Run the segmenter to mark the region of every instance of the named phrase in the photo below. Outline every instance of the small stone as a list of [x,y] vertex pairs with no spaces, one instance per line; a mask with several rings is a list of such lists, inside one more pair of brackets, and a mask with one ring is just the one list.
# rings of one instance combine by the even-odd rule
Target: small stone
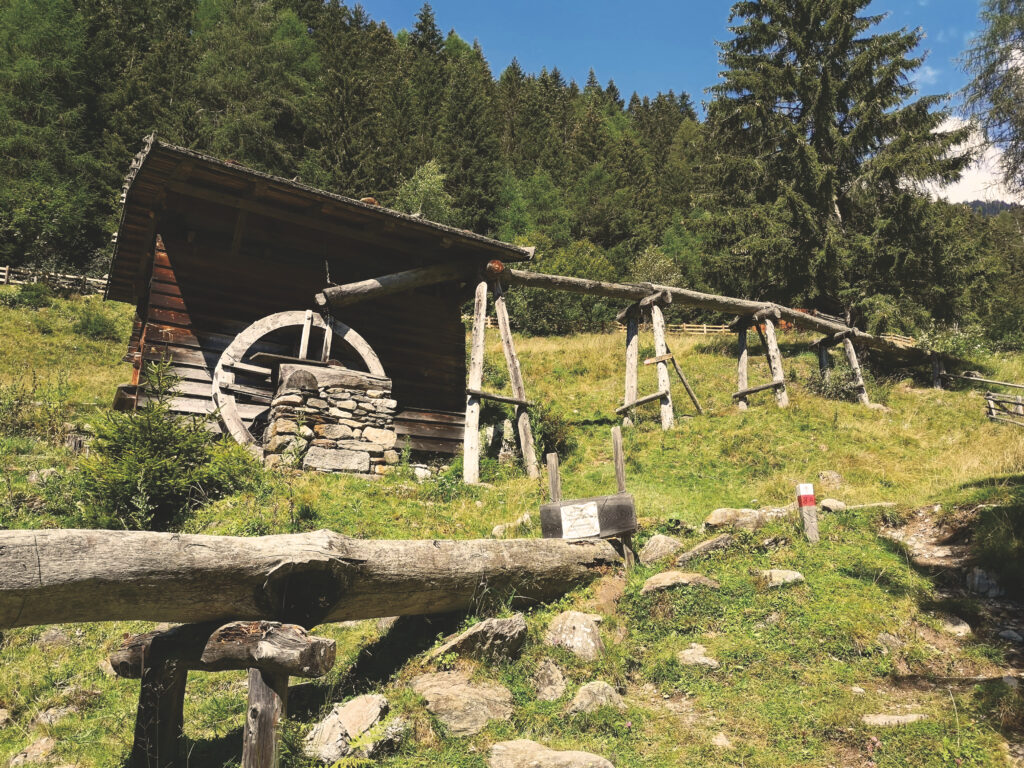
[[78,711],[77,707],[71,706],[59,706],[48,708],[36,715],[33,722],[47,726],[52,726],[65,717]]
[[41,634],[36,641],[36,644],[43,648],[49,648],[70,645],[70,639],[65,632],[58,627],[50,627]]
[[818,480],[819,486],[823,489],[836,489],[843,485],[843,477],[839,472],[832,470],[825,470],[818,473]]
[[660,534],[656,534],[648,541],[639,553],[640,564],[649,565],[674,554],[684,546],[681,541],[673,537]]
[[427,654],[427,661],[433,661],[450,653],[471,656],[485,661],[496,662],[516,659],[520,656],[528,634],[527,624],[523,615],[518,613],[508,619],[490,618],[477,624],[448,640]]
[[344,704],[336,704],[330,713],[311,730],[305,739],[303,748],[307,756],[317,759],[326,764],[332,764],[351,754],[350,743],[382,720],[389,708],[389,703],[384,696],[370,694],[359,696]]
[[720,732],[713,737],[711,742],[713,746],[722,749],[729,750],[733,748],[732,742],[730,740],[724,733]]
[[10,760],[9,765],[11,767],[45,762],[50,754],[56,748],[56,741],[51,737],[44,737],[31,744],[23,751],[17,754]]
[[278,419],[273,422],[271,426],[271,435],[295,435],[298,431],[298,424],[294,421],[286,419]]
[[614,768],[613,764],[601,757],[590,753],[574,751],[561,751],[550,749],[536,742],[527,739],[495,743],[491,748],[487,764],[488,768]]
[[856,686],[851,686],[851,692],[855,695],[863,695],[867,692],[862,687]]
[[805,581],[803,575],[797,571],[781,569],[760,570],[760,576],[769,588],[776,588],[791,584],[801,583]]
[[334,408],[350,412],[358,406],[355,401],[351,399],[342,399],[340,400],[332,400]]
[[400,460],[400,456],[397,450],[388,450],[384,452],[383,457],[385,462],[390,465],[394,465],[398,464]]
[[730,534],[719,534],[719,535],[700,543],[678,557],[675,562],[676,567],[681,566],[708,553],[718,550],[726,549],[734,543],[735,538]]
[[307,408],[327,411],[330,406],[327,401],[319,398],[310,398],[306,403]]
[[899,726],[920,721],[926,719],[927,715],[918,713],[913,714],[903,715],[870,714],[862,716],[862,722],[866,725],[876,727],[890,727]]
[[991,598],[1001,597],[1004,592],[996,580],[992,575],[980,568],[974,567],[968,572],[966,581],[967,589],[974,593]]
[[847,506],[844,502],[830,498],[826,498],[821,501],[819,505],[822,510],[826,512],[840,512],[846,510]]
[[531,517],[529,513],[524,513],[520,518],[510,523],[496,525],[492,530],[491,536],[494,538],[501,538],[510,531],[514,531],[519,528],[529,528],[531,524]]
[[705,525],[711,528],[724,527],[729,527],[747,530],[755,530],[774,520],[787,517],[791,513],[785,508],[756,509],[741,508],[743,509],[721,508],[713,511],[705,520]]
[[0,729],[2,729],[8,725],[12,720],[9,710],[5,709],[0,709]]
[[107,677],[115,677],[116,674],[108,658],[104,658],[98,663],[97,667],[102,674]]
[[285,452],[294,445],[296,441],[294,435],[276,435],[267,443],[266,450],[270,453],[277,454]]
[[376,389],[368,389],[365,394],[369,398],[373,399],[382,397],[386,393],[382,390]]
[[392,430],[379,429],[372,427],[366,427],[363,431],[362,439],[379,445],[386,449],[393,449],[397,442],[397,434]]
[[413,473],[416,481],[423,482],[431,478],[432,474],[428,467],[422,466],[413,466]]
[[315,432],[317,436],[332,440],[352,438],[353,433],[352,429],[346,425],[338,424],[323,424],[315,427]]
[[612,706],[624,711],[626,707],[625,702],[615,689],[604,681],[594,681],[581,687],[567,709],[569,714],[581,712],[591,712],[603,706]]
[[512,695],[504,686],[493,684],[470,684],[468,674],[455,671],[426,674],[415,677],[410,683],[411,689],[426,700],[428,710],[433,714],[456,736],[470,736],[480,732],[490,720],[509,720],[512,713]]
[[410,724],[403,717],[395,717],[390,722],[386,723],[382,732],[369,743],[353,750],[353,756],[368,759],[374,759],[382,757],[395,751],[410,733]]
[[313,429],[307,426],[300,426],[298,435],[305,440],[309,440],[313,439],[315,435]]
[[303,404],[304,398],[300,395],[284,395],[274,399],[272,402],[272,407],[289,406],[298,406]]
[[1002,639],[1015,643],[1020,643],[1024,642],[1024,637],[1016,631],[1012,629],[1006,629],[999,632],[998,636]]
[[879,403],[872,402],[867,405],[868,409],[884,413],[890,413],[891,409],[883,404]]
[[1019,689],[1020,685],[1020,680],[1015,676],[1011,674],[1006,674],[1001,679],[1004,685],[1008,688],[1015,690]]
[[721,587],[718,582],[696,573],[687,573],[673,570],[658,574],[647,579],[641,590],[641,594],[663,591],[673,588],[688,586],[699,586],[717,590]]
[[564,694],[566,687],[565,678],[558,666],[551,659],[543,659],[532,679],[532,683],[539,700],[546,701],[554,701],[558,699]]
[[688,666],[703,666],[713,669],[718,669],[720,664],[717,660],[706,655],[707,648],[702,645],[697,643],[691,643],[688,649],[681,651],[677,654],[677,658],[681,664]]
[[876,640],[882,648],[884,654],[891,652],[898,652],[904,645],[903,641],[891,633],[883,632],[878,634]]
[[575,611],[566,611],[555,617],[549,625],[545,638],[545,644],[564,648],[587,661],[594,661],[603,653],[605,648],[598,627],[603,618],[599,615],[582,613]]
[[335,450],[319,447],[312,447],[306,455],[303,461],[303,468],[325,471],[360,472],[364,473],[369,471],[369,454],[364,452],[358,452],[346,450]]
[[952,617],[943,618],[941,622],[941,628],[949,634],[958,637],[966,637],[972,635],[972,630],[969,624],[965,621],[957,617],[951,616]]

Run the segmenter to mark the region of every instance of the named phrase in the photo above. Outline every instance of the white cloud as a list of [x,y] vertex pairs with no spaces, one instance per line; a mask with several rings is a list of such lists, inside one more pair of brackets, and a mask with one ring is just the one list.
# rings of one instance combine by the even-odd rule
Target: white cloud
[[[1001,179],[1000,164],[1001,151],[993,147],[986,147],[976,162],[966,169],[959,181],[943,187],[933,185],[928,191],[936,198],[944,198],[953,203],[967,202],[975,200],[1016,202],[1024,205],[1024,195],[1015,194],[1006,188]],[[939,129],[948,130],[962,127],[966,121],[956,117],[948,119]],[[972,149],[984,146],[981,134],[976,132],[967,143]]]
[[918,85],[931,85],[937,82],[940,71],[937,69],[928,65],[924,65],[916,72],[914,79]]

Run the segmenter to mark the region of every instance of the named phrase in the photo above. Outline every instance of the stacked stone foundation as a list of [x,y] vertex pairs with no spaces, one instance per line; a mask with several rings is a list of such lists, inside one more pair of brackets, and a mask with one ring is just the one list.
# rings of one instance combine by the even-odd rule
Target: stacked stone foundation
[[344,368],[282,364],[279,373],[279,384],[271,405],[269,424],[264,436],[265,463],[268,467],[287,466],[316,471],[353,473],[374,477],[385,474],[399,461],[394,421],[397,404],[391,397],[391,380]]

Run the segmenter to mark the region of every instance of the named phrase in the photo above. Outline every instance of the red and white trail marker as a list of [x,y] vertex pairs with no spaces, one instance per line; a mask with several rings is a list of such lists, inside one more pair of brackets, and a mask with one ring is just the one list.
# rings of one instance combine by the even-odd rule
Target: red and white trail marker
[[817,543],[819,539],[816,501],[812,484],[807,483],[797,485],[797,501],[801,516],[804,531],[807,538],[811,543]]

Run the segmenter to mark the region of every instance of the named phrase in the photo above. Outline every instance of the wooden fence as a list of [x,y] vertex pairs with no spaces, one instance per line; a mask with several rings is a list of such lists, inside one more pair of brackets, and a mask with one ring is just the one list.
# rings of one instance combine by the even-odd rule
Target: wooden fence
[[82,275],[74,275],[62,273],[13,267],[8,265],[0,267],[0,285],[20,285],[40,282],[60,290],[70,290],[84,295],[104,292],[107,284],[107,277],[99,278],[93,278]]
[[[685,334],[712,335],[734,333],[727,325],[709,324],[694,324],[685,323],[681,324],[666,324],[666,331],[671,334]],[[486,328],[497,328],[496,318],[488,316],[485,323]],[[624,333],[626,326],[620,323],[614,323],[614,329]],[[463,322],[470,322],[472,318],[463,315]],[[651,325],[640,326],[649,330]]]

